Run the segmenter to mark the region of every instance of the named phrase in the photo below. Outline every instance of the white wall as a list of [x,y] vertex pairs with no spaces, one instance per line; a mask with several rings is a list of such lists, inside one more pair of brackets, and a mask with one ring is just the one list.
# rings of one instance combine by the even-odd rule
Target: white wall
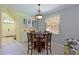
[[2,23],[2,36],[8,36],[15,35],[15,24],[12,24]]
[[1,6],[0,8],[0,47],[1,45]]
[[4,20],[9,20],[14,21],[14,19],[10,17],[7,13],[3,12],[2,11],[1,17],[2,15],[1,19],[2,31],[2,37],[7,36],[16,35],[15,32],[15,23],[5,23]]
[[46,16],[43,15],[43,19],[39,20],[38,19],[38,24],[35,25],[39,25],[36,27],[38,27],[38,31],[40,31],[44,32],[45,30],[45,20]]
[[67,8],[64,9],[50,14],[45,17],[48,17],[46,18],[51,17],[55,15],[60,15],[60,33],[57,35],[53,35],[53,39],[52,37],[53,42],[59,43],[60,44],[64,44],[64,39],[69,38],[79,39],[79,5],[74,5],[74,6]]

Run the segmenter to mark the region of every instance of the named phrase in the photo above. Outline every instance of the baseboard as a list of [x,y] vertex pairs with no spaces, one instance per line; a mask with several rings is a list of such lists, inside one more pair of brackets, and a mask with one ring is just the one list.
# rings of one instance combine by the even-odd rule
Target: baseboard
[[52,43],[55,44],[61,47],[64,47],[64,45],[54,42]]

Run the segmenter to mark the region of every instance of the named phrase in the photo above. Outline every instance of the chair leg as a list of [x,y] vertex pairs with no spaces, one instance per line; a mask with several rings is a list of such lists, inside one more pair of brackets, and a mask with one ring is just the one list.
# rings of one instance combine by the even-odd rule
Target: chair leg
[[44,44],[44,51],[45,49],[45,42]]
[[52,53],[51,50],[51,42],[50,45],[50,53]]
[[29,54],[29,50],[27,50],[27,54]]
[[33,48],[33,44],[31,50],[31,54],[32,56]]
[[34,41],[34,51],[35,49],[35,45],[36,43]]
[[48,54],[48,47],[47,49],[47,56]]
[[47,44],[47,48],[46,46],[47,54],[48,56],[48,42]]
[[53,53],[51,51],[51,47],[50,49],[50,53]]
[[29,54],[29,44],[28,47],[27,54]]
[[31,50],[31,56],[32,54],[32,48]]

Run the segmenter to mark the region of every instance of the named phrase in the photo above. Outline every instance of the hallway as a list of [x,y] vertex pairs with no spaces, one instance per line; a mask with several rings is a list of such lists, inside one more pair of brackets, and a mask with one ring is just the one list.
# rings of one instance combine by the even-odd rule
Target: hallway
[[[15,40],[11,38],[4,38],[2,41],[2,45],[0,54],[3,55],[27,55],[27,43],[23,44],[22,44]],[[52,47],[52,55],[63,55],[63,53],[64,55],[63,50],[64,52],[63,47],[61,47],[61,46],[54,43]],[[33,55],[46,55],[45,51],[43,51],[40,53],[36,52],[38,51],[33,51]],[[50,53],[50,55],[51,55],[51,54]]]

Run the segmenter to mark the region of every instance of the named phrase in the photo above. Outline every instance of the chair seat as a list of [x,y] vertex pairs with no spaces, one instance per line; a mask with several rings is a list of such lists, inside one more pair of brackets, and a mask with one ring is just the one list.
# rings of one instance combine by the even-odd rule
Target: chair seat
[[[45,42],[40,41],[40,42],[40,46],[38,41],[37,41],[35,41],[34,44],[34,49],[38,49],[39,50],[39,46],[40,48],[40,50],[45,49]],[[38,52],[39,52],[39,51],[38,51]]]
[[40,41],[45,42],[47,41],[47,40],[45,38]]

